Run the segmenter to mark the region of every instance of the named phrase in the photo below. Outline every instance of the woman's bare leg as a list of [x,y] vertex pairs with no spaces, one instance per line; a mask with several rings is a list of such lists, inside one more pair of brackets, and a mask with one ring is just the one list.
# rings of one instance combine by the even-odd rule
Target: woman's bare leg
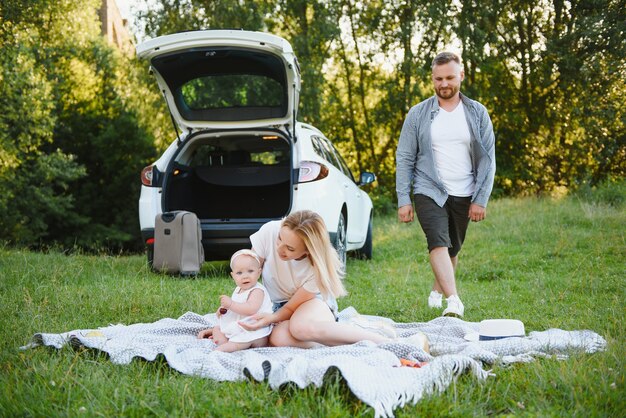
[[269,338],[269,342],[270,346],[279,347],[287,346],[287,347],[310,348],[320,345],[314,342],[302,341],[294,338],[289,331],[289,327],[290,321],[288,320],[279,323],[274,326]]
[[270,343],[275,346],[291,346],[305,348],[310,348],[319,344],[331,346],[350,344],[365,340],[379,344],[392,341],[388,338],[351,324],[337,323],[327,304],[319,299],[312,299],[299,306],[289,320],[282,322],[275,326],[270,337]]
[[269,344],[269,337],[267,336],[260,338],[251,342],[251,344],[250,348],[252,348],[267,347]]

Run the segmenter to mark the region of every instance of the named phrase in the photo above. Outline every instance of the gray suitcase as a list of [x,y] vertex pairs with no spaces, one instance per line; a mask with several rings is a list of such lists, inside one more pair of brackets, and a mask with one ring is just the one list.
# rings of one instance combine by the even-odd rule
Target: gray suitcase
[[204,252],[201,240],[202,236],[200,222],[195,213],[184,211],[174,211],[158,214],[155,219],[155,235],[153,266],[154,270],[185,275],[197,275],[204,260]]

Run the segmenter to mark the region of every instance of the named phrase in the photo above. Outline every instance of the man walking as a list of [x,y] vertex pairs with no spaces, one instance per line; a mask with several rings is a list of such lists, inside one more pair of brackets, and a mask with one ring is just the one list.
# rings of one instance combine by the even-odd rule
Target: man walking
[[435,278],[428,302],[429,308],[442,308],[442,294],[446,296],[447,306],[442,315],[463,317],[464,307],[457,293],[455,274],[459,252],[464,241],[469,221],[478,222],[486,218],[486,207],[492,190],[495,171],[495,138],[491,121],[486,108],[478,102],[470,99],[459,92],[464,73],[460,58],[454,53],[444,52],[437,55],[432,62],[432,78],[435,94],[410,109],[404,122],[396,152],[396,189],[398,201],[398,217],[401,222],[413,222],[414,212],[411,197],[412,192],[416,215],[426,236],[430,262]]

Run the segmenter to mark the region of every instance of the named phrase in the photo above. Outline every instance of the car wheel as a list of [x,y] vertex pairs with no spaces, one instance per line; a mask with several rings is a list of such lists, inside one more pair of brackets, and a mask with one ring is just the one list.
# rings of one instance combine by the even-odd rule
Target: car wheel
[[372,235],[373,223],[371,215],[370,217],[366,237],[363,247],[356,251],[357,258],[360,258],[368,260],[372,259],[373,248],[372,241]]
[[347,227],[344,214],[341,211],[339,218],[335,242],[333,243],[342,264],[345,268],[346,262],[347,250],[347,233],[346,231]]
[[154,249],[150,247],[148,247],[146,253],[147,251],[147,257],[148,267],[152,269],[153,267],[154,253]]

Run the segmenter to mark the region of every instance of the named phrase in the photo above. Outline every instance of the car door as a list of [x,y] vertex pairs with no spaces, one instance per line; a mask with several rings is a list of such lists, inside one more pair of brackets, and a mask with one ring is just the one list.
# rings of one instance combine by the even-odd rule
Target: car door
[[347,239],[348,243],[359,243],[363,241],[367,232],[369,216],[368,204],[366,205],[363,198],[364,192],[358,187],[350,170],[346,162],[334,146],[331,141],[324,137],[320,137],[321,142],[331,158],[331,162],[337,169],[343,173],[342,180],[342,188],[344,199],[346,203],[348,212]]
[[299,102],[300,78],[299,66],[291,45],[285,39],[267,33],[237,30],[201,30],[171,34],[153,38],[137,46],[138,58],[149,60],[151,69],[163,94],[172,118],[183,132],[188,132],[211,129],[258,129],[262,128],[283,129],[289,137],[295,128],[295,120]]

